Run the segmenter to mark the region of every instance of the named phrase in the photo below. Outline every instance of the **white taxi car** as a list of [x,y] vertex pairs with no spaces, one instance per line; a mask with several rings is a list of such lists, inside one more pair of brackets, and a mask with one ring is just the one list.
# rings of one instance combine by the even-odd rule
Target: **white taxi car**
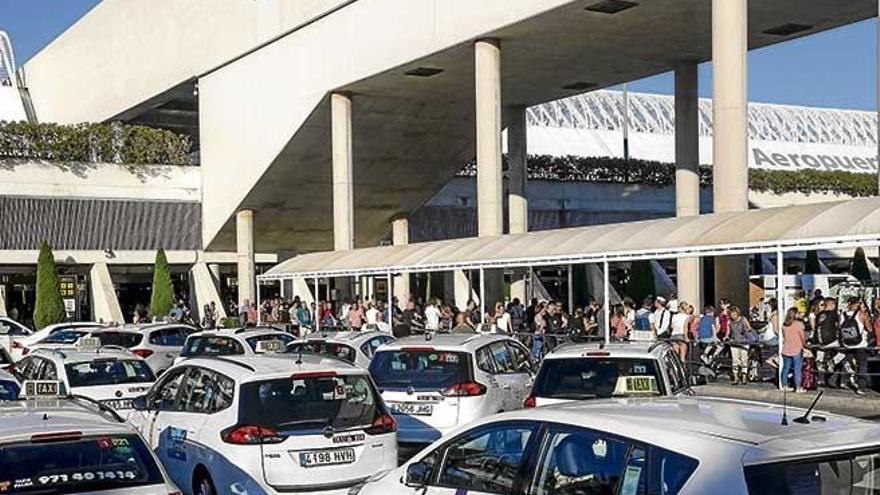
[[311,334],[304,338],[299,339],[287,345],[288,352],[295,353],[302,351],[334,357],[363,368],[367,368],[376,350],[383,345],[395,341],[395,337],[387,333],[376,331],[355,332],[349,331],[340,332]]
[[552,495],[613,494],[628,495],[700,495],[710,493],[733,495],[821,494],[868,494],[880,491],[880,425],[872,422],[793,409],[784,410],[781,406],[722,399],[688,398],[628,398],[577,402],[500,415],[484,419],[446,435],[398,469],[388,473],[378,473],[359,491],[359,495],[517,494]]
[[130,353],[125,349],[108,347],[90,348],[94,344],[89,343],[78,348],[44,349],[36,349],[25,357],[17,364],[16,371],[24,380],[58,380],[63,384],[65,394],[80,395],[100,402],[116,410],[122,410],[131,408],[132,399],[145,393],[155,381],[155,375],[143,359]]
[[270,354],[265,356],[241,356],[206,358],[191,358],[168,370],[145,396],[135,401],[135,409],[128,417],[150,443],[177,485],[189,494],[270,494],[301,491],[344,492],[379,471],[393,468],[397,464],[396,425],[366,371],[333,359],[305,354],[299,359]]
[[263,353],[263,344],[269,343],[276,344],[273,348],[282,350],[287,345],[296,340],[293,335],[283,332],[274,327],[245,327],[247,328],[209,330],[195,333],[188,336],[179,355],[174,361],[175,365],[187,358],[200,357],[235,356],[255,356]]
[[30,348],[39,342],[56,333],[67,330],[80,329],[97,329],[105,326],[104,324],[93,322],[63,322],[65,323],[51,324],[41,329],[27,334],[21,334],[13,335],[8,340],[8,349],[14,360],[17,361],[29,352]]
[[90,335],[99,338],[103,346],[112,345],[119,346],[128,349],[134,354],[144,359],[156,375],[160,375],[172,365],[181,352],[187,337],[199,331],[196,328],[188,325],[176,323],[153,323],[144,325],[129,325],[92,331]]
[[644,343],[572,343],[563,345],[546,355],[542,362],[529,395],[524,404],[527,408],[575,400],[632,396],[661,396],[692,395],[688,377],[683,364],[670,345],[662,341],[651,344]]
[[[134,429],[106,407],[81,399],[30,395],[25,399],[0,402],[0,494],[44,494],[97,493],[111,495],[179,495],[179,491],[171,482],[153,453]],[[49,389],[52,382],[27,382],[26,389]],[[60,392],[59,384],[55,381],[54,392]]]
[[520,409],[532,384],[533,374],[536,367],[528,350],[519,342],[503,335],[439,334],[433,337],[427,336],[407,337],[385,345],[378,349],[372,359],[369,369],[386,402],[399,423],[398,438],[402,444],[425,444],[436,440],[441,434],[458,426],[495,413]]

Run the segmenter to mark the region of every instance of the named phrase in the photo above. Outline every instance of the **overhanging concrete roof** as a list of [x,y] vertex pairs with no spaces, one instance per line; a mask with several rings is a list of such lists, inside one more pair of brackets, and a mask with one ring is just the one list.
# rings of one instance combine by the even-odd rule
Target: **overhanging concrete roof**
[[715,256],[777,251],[794,251],[880,245],[880,197],[854,200],[718,214],[536,232],[524,234],[452,240],[406,245],[307,254],[283,262],[259,277],[263,280],[324,276],[342,276],[484,268],[560,265],[575,263],[618,262],[639,259],[665,259],[692,256]]

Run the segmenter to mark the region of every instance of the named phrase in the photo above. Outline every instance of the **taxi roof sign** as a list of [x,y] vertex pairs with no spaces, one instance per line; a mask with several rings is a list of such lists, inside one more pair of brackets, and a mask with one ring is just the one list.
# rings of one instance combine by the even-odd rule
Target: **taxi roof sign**
[[80,350],[96,350],[100,349],[102,345],[101,340],[97,337],[89,336],[81,337],[77,342],[76,347]]
[[659,395],[659,389],[656,377],[648,375],[636,375],[634,376],[622,376],[618,377],[616,385],[612,395],[615,396],[641,395]]
[[51,398],[57,398],[64,396],[64,386],[63,382],[56,380],[30,380],[23,383],[21,397],[28,399]]
[[255,352],[260,353],[281,353],[285,351],[287,347],[285,342],[281,340],[275,339],[259,341],[256,346]]

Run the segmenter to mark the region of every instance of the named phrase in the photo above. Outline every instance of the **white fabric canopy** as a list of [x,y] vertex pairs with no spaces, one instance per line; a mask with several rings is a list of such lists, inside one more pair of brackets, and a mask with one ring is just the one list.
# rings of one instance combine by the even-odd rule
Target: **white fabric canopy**
[[777,251],[794,251],[880,245],[880,197],[855,200],[716,214],[534,232],[523,234],[461,239],[301,255],[281,263],[259,277],[263,280],[323,276],[344,276],[499,267],[541,266],[641,259],[665,259],[696,255],[711,256]]

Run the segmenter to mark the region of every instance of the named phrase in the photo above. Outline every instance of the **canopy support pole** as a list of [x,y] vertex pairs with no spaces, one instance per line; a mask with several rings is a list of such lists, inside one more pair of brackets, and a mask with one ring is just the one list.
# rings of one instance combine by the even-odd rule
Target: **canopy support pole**
[[315,310],[313,327],[316,333],[320,331],[320,314],[319,300],[320,296],[319,289],[319,278],[315,275],[314,281],[315,285],[314,292]]
[[484,299],[485,289],[485,270],[481,267],[479,270],[480,284],[479,292],[480,322],[481,325],[485,319],[485,311],[486,311]]
[[569,264],[567,267],[567,285],[568,307],[568,311],[570,315],[574,315],[574,304],[573,281],[573,265]]
[[386,291],[387,293],[387,301],[388,321],[386,322],[393,331],[393,292],[392,288],[393,278],[391,272],[388,272],[387,277]]
[[603,292],[604,290],[602,306],[603,304],[603,309],[604,323],[603,321],[605,341],[606,345],[610,343],[610,304],[609,306],[610,296],[609,269],[609,265],[608,261],[603,261]]
[[262,316],[260,291],[261,287],[261,280],[257,278],[256,283],[256,312],[257,320],[256,324],[259,325],[262,323]]
[[783,339],[782,324],[784,320],[785,310],[785,294],[784,271],[784,252],[778,249],[776,262],[777,280],[777,325],[778,359],[778,368],[779,386],[781,390],[786,385],[785,380],[787,377],[782,377],[783,361],[783,353],[782,355]]

